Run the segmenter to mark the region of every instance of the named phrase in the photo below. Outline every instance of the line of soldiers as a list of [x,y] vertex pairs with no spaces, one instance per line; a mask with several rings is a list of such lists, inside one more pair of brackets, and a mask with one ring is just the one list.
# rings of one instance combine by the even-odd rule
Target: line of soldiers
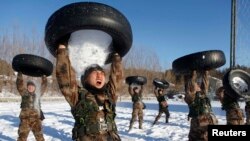
[[[117,141],[121,140],[117,132],[117,129],[115,121],[116,112],[115,107],[118,96],[116,92],[123,77],[123,71],[121,61],[121,57],[117,54],[113,54],[112,62],[110,72],[109,80],[106,84],[106,75],[102,67],[95,65],[90,66],[81,77],[82,88],[77,85],[75,72],[70,63],[67,46],[61,44],[57,52],[56,75],[60,90],[71,107],[72,114],[75,120],[75,124],[72,133],[72,139],[79,141]],[[208,71],[203,71],[199,72],[193,71],[193,72],[184,76],[185,86],[185,102],[188,104],[189,112],[188,116],[191,120],[191,125],[189,135],[189,140],[207,140],[207,125],[217,124],[218,122],[212,111],[211,104],[207,96],[208,87],[209,83],[208,78]],[[20,118],[20,123],[18,133],[19,134],[18,141],[25,141],[31,129],[37,141],[43,141],[42,126],[43,115],[40,108],[35,108],[34,102],[36,98],[35,89],[36,87],[34,83],[30,82],[27,83],[27,87],[25,88],[21,73],[18,73],[17,82],[17,88],[22,98]],[[224,94],[228,92],[222,88],[218,89],[217,94],[219,96],[222,103],[222,107],[226,110],[227,122],[229,124],[244,124],[243,112],[239,107],[238,102]],[[134,122],[138,115],[139,119],[139,128],[142,129],[143,117],[143,108],[145,108],[142,98],[143,86],[141,88],[129,86],[129,92],[132,97],[133,106],[132,120],[131,118],[129,129],[133,127]],[[163,94],[165,89],[155,88],[154,93],[159,103],[159,113],[155,119],[153,125],[156,123],[164,112],[166,116],[166,123],[168,123],[169,116],[168,105]],[[250,102],[246,102],[246,108],[247,124],[250,124]],[[41,95],[44,93],[47,83],[46,77],[42,77]]]

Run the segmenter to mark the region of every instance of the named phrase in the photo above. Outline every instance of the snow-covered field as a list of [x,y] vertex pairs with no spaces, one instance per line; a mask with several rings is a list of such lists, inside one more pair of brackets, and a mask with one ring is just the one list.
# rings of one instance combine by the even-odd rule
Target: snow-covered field
[[[117,114],[116,121],[119,133],[123,141],[151,141],[155,140],[160,141],[181,141],[187,140],[190,125],[187,119],[188,109],[187,105],[183,102],[179,101],[173,101],[169,100],[169,104],[170,116],[169,123],[164,123],[165,119],[163,114],[162,117],[156,125],[152,127],[152,124],[155,118],[158,113],[158,104],[156,100],[145,101],[147,108],[144,112],[144,118],[143,129],[138,129],[138,123],[135,124],[133,129],[128,132],[128,128],[131,116],[132,110],[132,106],[131,101],[128,100],[124,101],[118,102],[117,109]],[[46,118],[43,122],[44,135],[46,141],[71,141],[71,132],[74,121],[72,116],[70,112],[70,108],[68,104],[63,100],[61,101],[42,101],[42,108],[44,112]],[[2,102],[0,105],[0,141],[13,141],[17,139],[17,132],[19,124],[19,118],[18,118],[20,110],[20,102]],[[212,102],[214,112],[219,120],[219,124],[225,124],[225,112],[221,110],[220,102]],[[28,139],[28,141],[32,141],[35,140],[33,134],[30,132]],[[241,103],[242,109],[245,103]]]

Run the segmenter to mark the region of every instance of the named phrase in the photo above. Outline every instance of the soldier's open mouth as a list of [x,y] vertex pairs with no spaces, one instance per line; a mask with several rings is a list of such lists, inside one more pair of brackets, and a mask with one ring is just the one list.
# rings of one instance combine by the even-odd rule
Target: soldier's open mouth
[[96,84],[97,83],[99,85],[101,85],[102,81],[101,83],[101,80],[97,80]]

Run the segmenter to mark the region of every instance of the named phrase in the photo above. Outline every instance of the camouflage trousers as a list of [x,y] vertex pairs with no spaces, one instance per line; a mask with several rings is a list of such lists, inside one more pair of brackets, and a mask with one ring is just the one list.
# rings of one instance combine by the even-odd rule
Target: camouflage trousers
[[168,121],[170,114],[168,108],[169,107],[164,107],[166,108],[159,109],[159,112],[155,119],[154,123],[153,124],[153,125],[157,123],[157,122],[160,118],[163,113],[165,113],[166,117],[166,121],[164,122],[168,123]]
[[107,133],[100,134],[82,135],[82,136],[80,135],[78,139],[75,141],[121,141],[120,137],[119,136],[116,132],[105,132]]
[[218,121],[214,115],[215,114],[209,113],[211,114],[198,115],[200,116],[191,119],[191,123],[189,135],[189,141],[206,141],[208,140],[208,136],[207,129],[208,125],[214,125],[218,123]]
[[227,125],[243,125],[244,123],[244,117],[243,110],[239,108],[233,108],[235,109],[226,110],[226,113]]
[[133,108],[132,117],[130,121],[130,124],[129,129],[132,129],[134,123],[137,119],[138,116],[139,122],[139,129],[142,129],[143,117],[143,109],[141,108]]
[[38,118],[20,118],[20,123],[19,127],[18,132],[19,137],[18,137],[17,141],[26,141],[30,131],[32,131],[36,139],[36,141],[44,141],[44,139],[42,129],[42,123],[40,119]]

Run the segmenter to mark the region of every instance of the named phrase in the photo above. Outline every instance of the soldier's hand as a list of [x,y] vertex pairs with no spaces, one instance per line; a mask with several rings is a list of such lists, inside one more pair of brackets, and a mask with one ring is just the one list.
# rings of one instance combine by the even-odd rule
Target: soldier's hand
[[68,50],[67,52],[68,49],[67,46],[63,44],[59,44],[57,51],[57,55],[58,55],[68,54]]
[[46,79],[48,77],[46,75],[42,75],[42,79]]
[[113,62],[117,62],[121,61],[121,58],[119,54],[118,53],[114,53],[112,56],[112,58]]
[[22,72],[19,71],[17,74],[17,76],[22,76]]
[[47,76],[45,75],[44,74],[41,78],[42,82],[46,82],[47,80]]
[[66,46],[62,44],[60,44],[58,48],[61,49],[66,49]]
[[195,70],[194,69],[191,73],[191,76],[196,76],[197,75],[197,71]]

